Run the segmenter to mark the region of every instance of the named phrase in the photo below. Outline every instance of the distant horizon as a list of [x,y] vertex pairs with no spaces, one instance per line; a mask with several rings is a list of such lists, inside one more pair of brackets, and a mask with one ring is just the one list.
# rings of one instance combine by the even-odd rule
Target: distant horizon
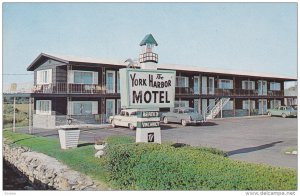
[[[124,61],[128,58],[137,58],[140,51],[139,43],[147,33],[152,33],[159,45],[154,50],[159,54],[159,64],[171,64],[213,68],[274,74],[297,78],[297,3],[3,3],[3,84],[33,82],[33,75],[26,71],[27,66],[41,53],[48,53]],[[6,75],[4,74],[30,74],[28,75]]]

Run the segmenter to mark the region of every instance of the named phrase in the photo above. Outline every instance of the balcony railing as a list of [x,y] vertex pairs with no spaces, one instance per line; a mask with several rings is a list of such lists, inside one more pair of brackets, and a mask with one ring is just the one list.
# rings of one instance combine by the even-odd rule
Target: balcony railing
[[146,62],[153,62],[157,63],[158,61],[158,55],[156,53],[150,52],[145,52],[147,53],[140,54],[139,58],[139,62],[141,63]]
[[46,93],[55,94],[113,94],[120,93],[112,89],[109,89],[100,85],[92,84],[75,84],[61,83],[57,83],[55,84],[49,84],[35,85],[35,86],[32,91],[34,93],[41,93],[48,94]]
[[[113,89],[108,88],[104,86],[93,84],[75,84],[59,83],[54,84],[49,84],[37,85],[33,88],[32,93],[57,94],[115,94],[120,93]],[[284,91],[269,91],[261,93],[257,90],[234,89],[227,89],[215,88],[213,89],[207,88],[206,91],[202,89],[202,93],[198,93],[200,92],[191,87],[175,87],[175,95],[204,95],[227,96],[270,96],[268,97],[284,96]]]
[[232,89],[214,88],[215,89],[208,88],[202,89],[202,93],[199,93],[200,91],[196,89],[196,90],[190,87],[176,87],[175,89],[175,93],[178,95],[206,95],[225,96],[271,96],[269,97],[276,96],[284,96],[284,91],[272,91],[260,92],[257,90],[236,89]]

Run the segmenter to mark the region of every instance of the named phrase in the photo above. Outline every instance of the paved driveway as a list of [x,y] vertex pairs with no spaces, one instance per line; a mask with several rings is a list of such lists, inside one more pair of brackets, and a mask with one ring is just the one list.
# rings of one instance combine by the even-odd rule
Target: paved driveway
[[[169,141],[189,144],[195,146],[203,146],[214,147],[228,152],[230,158],[250,162],[271,164],[270,165],[286,167],[297,168],[297,155],[288,155],[283,152],[290,147],[297,147],[297,118],[288,118],[284,119],[279,117],[259,117],[257,118],[250,118],[228,119],[215,120],[207,123],[203,126],[191,126],[183,127],[178,124],[162,125],[162,142]],[[92,143],[99,138],[104,139],[111,135],[126,135],[135,136],[135,131],[130,130],[127,128],[111,128],[107,128],[83,129],[80,136],[80,140]],[[35,134],[48,137],[58,137],[57,130],[47,131],[37,131],[36,129]]]
[[286,118],[286,119],[275,117],[260,117],[258,118],[228,119],[220,120],[215,120],[206,126],[200,126],[180,127],[172,129],[166,129],[162,131],[162,141],[171,141],[181,143],[186,143],[195,146],[206,146],[218,148],[228,152],[230,158],[238,160],[242,160],[250,162],[271,164],[270,165],[286,167],[297,168],[297,155],[288,155],[283,152],[289,147],[297,147],[297,118]]

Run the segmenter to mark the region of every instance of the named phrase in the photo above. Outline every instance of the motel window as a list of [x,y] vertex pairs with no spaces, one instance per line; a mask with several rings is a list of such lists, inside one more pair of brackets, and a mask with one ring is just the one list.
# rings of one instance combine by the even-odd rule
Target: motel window
[[37,100],[36,103],[36,114],[51,115],[51,100]]
[[120,93],[120,73],[121,72],[117,71],[117,93]]
[[270,103],[270,109],[272,109],[277,108],[281,106],[281,100],[271,100]]
[[121,100],[119,98],[117,101],[117,114],[119,114],[120,113],[122,108],[121,107]]
[[[255,109],[255,101],[253,100],[243,100],[242,104],[243,102],[243,108],[242,109],[246,110],[250,109],[251,110]],[[249,106],[250,103],[250,108]]]
[[97,114],[98,112],[98,102],[96,101],[72,101],[73,113],[71,114],[76,115],[88,115]]
[[223,106],[223,110],[233,110],[233,101],[228,101],[228,103]]
[[43,70],[37,71],[37,84],[47,84],[52,83],[52,69],[46,69],[48,70]]
[[233,89],[233,80],[225,79],[219,79],[219,88],[224,89]]
[[74,83],[77,84],[98,84],[98,72],[86,71],[76,71],[78,70],[74,71]]
[[270,90],[278,91],[281,90],[280,83],[274,82],[270,82]]
[[115,71],[107,71],[106,74],[106,90],[109,92],[114,93],[115,91]]
[[174,103],[175,107],[189,107],[189,101],[175,101],[175,105]]
[[188,87],[188,77],[178,76],[176,76],[176,87]]
[[247,90],[255,90],[255,83],[256,82],[252,81],[244,80],[246,81],[242,81],[242,89]]

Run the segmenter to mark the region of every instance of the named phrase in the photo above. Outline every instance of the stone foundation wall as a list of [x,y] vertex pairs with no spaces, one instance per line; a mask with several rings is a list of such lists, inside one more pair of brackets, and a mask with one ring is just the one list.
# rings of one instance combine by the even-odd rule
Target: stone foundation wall
[[106,188],[98,182],[93,181],[91,178],[69,168],[54,158],[48,156],[44,154],[31,151],[29,149],[21,147],[14,147],[9,144],[4,143],[3,148],[4,148],[3,155],[5,160],[11,164],[23,174],[29,178],[32,183],[38,183],[44,185],[45,189],[68,190],[90,190],[94,191],[99,190],[110,190]]

